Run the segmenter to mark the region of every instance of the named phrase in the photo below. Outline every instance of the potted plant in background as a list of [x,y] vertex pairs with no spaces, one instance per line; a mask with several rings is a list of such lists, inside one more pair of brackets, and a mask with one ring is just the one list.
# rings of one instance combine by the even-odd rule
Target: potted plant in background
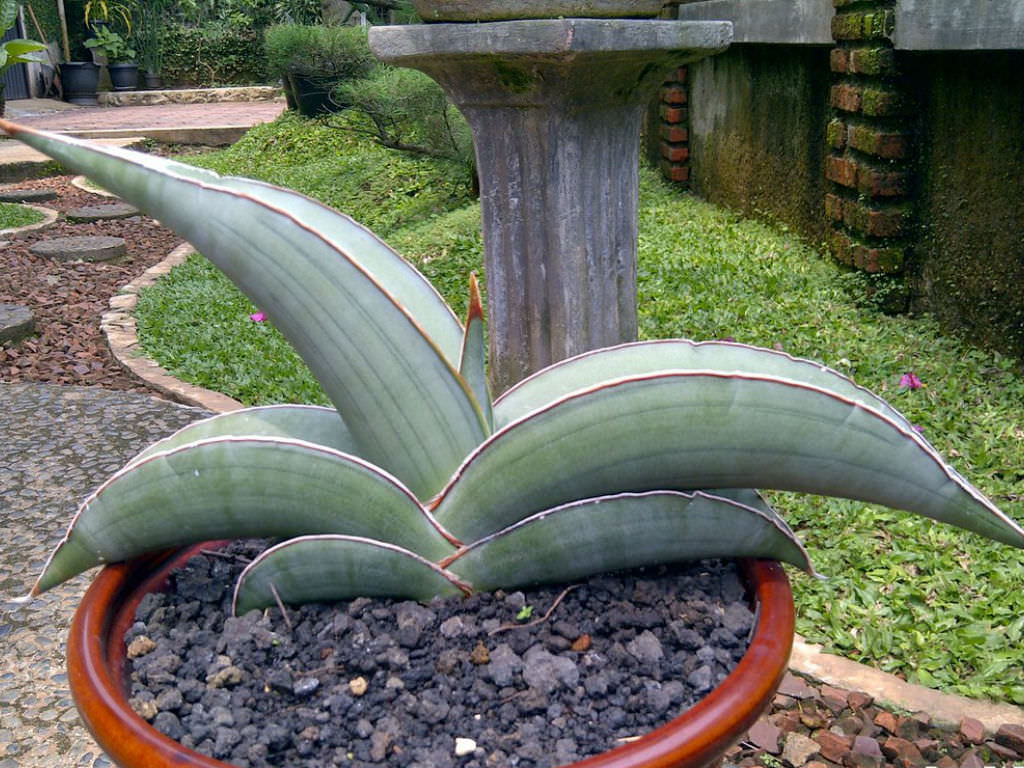
[[167,0],[155,0],[142,4],[138,10],[138,17],[134,35],[134,45],[138,51],[139,63],[143,70],[147,89],[158,89],[162,87],[161,71],[163,59],[161,44],[161,31],[165,23],[165,12],[171,6]]
[[336,87],[339,83],[367,75],[377,64],[367,45],[365,29],[349,26],[288,24],[277,24],[266,30],[264,40],[265,49],[270,68],[281,76],[289,106],[296,109],[304,116],[312,117],[339,110],[348,106],[335,99]]
[[136,50],[132,47],[127,39],[107,25],[100,25],[93,28],[93,36],[83,43],[86,47],[103,55],[106,60],[112,86],[115,91],[134,90],[138,84],[138,66],[135,62]]
[[[6,106],[5,85],[3,75],[9,68],[18,64],[32,62],[47,62],[48,58],[45,53],[46,46],[36,41],[27,39],[14,39],[4,41],[0,47],[0,116],[4,115]],[[0,35],[13,27],[17,20],[19,3],[15,0],[1,0],[0,5]]]
[[[419,599],[549,580],[574,579],[595,571],[703,556],[742,556],[784,560],[809,570],[806,554],[785,523],[749,487],[769,487],[845,496],[906,509],[1023,548],[1024,531],[942,460],[932,446],[891,406],[832,370],[778,352],[725,342],[653,341],[597,350],[539,371],[492,402],[486,382],[482,309],[475,293],[464,329],[425,278],[369,232],[347,218],[288,190],[218,175],[166,160],[36,132],[4,121],[0,127],[121,196],[178,231],[240,285],[294,344],[337,408],[285,406],[238,411],[192,425],[141,453],[84,503],[34,588],[34,595],[90,567],[208,539],[262,536],[286,539],[249,563],[235,588],[236,609],[383,594]],[[226,765],[177,745],[130,712],[118,690],[125,651],[117,630],[132,620],[124,595],[154,588],[166,573],[151,574],[149,561],[105,570],[77,615],[68,659],[76,701],[101,745],[123,766]],[[712,762],[769,702],[790,647],[774,638],[774,662],[765,674],[754,661],[743,669],[745,693],[716,691],[707,698],[734,712],[728,722],[672,725],[587,765],[702,765]],[[761,574],[760,588],[782,589],[779,575]]]

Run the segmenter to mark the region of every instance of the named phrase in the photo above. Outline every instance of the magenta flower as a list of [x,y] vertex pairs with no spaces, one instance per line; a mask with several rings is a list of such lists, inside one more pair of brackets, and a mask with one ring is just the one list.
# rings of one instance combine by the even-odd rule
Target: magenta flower
[[259,323],[266,321],[267,317],[266,313],[262,311],[256,311],[258,312],[249,315],[250,320],[254,322]]
[[913,390],[921,388],[924,386],[922,382],[914,372],[908,372],[903,374],[899,382],[899,387]]

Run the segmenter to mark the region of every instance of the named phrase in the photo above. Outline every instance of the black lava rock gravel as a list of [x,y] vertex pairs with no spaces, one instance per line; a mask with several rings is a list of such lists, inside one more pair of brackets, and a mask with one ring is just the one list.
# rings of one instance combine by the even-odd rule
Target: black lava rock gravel
[[[233,583],[254,548],[240,542],[227,551],[238,557],[198,556],[177,573],[170,593],[146,596],[127,635],[133,707],[163,733],[205,754],[241,766],[439,766],[553,766],[605,751],[672,719],[719,683],[743,656],[754,621],[733,565],[715,562],[600,576],[569,588],[551,587],[430,602],[359,599],[338,604],[287,608],[288,623],[277,609],[230,617]],[[531,625],[522,618],[532,608]]]

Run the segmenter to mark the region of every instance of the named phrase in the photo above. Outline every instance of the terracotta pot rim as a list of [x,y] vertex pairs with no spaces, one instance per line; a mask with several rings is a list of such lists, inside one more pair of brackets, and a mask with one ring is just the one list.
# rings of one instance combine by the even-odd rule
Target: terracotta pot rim
[[[206,756],[185,747],[160,733],[132,710],[124,692],[124,631],[131,625],[138,602],[144,594],[166,588],[168,574],[204,548],[215,548],[223,543],[209,543],[105,567],[90,586],[76,611],[69,635],[67,652],[69,683],[79,713],[101,748],[121,768],[168,768],[184,766],[195,768],[230,768],[229,764]],[[787,668],[794,633],[794,612],[791,588],[781,565],[772,561],[743,560],[741,564],[757,602],[758,626],[746,654],[731,674],[705,698],[673,720],[633,742],[573,764],[576,768],[610,768],[688,766],[695,768],[711,763],[751,726],[770,701]]]

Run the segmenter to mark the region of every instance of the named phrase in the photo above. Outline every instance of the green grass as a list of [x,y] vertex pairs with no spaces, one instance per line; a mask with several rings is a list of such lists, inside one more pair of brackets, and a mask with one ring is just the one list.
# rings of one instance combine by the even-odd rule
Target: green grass
[[[860,306],[854,280],[787,232],[753,222],[675,191],[646,171],[641,182],[639,289],[641,335],[645,338],[684,336],[699,339],[728,337],[824,361],[893,401],[958,468],[1015,519],[1024,520],[1024,381],[1015,362],[943,334],[930,318],[887,317]],[[1019,676],[1024,616],[1021,552],[912,516],[855,502],[779,493],[771,498],[803,538],[820,570],[831,578],[818,582],[794,573],[799,632],[832,650],[942,690],[1024,703],[1024,687]],[[143,347],[177,374],[249,402],[322,401],[320,391],[271,325],[248,321],[253,307],[201,258],[195,258],[143,294],[138,310]],[[464,312],[468,271],[482,269],[478,206],[468,204],[433,218],[419,217],[403,228],[379,211],[390,242],[423,270],[460,314]],[[914,392],[898,388],[899,377],[913,370],[927,386]],[[334,197],[333,202],[346,211],[363,204]],[[322,179],[328,170],[306,171],[305,179]],[[261,140],[274,147],[272,126]],[[408,162],[386,153],[383,162]]]
[[45,217],[41,212],[23,205],[14,203],[0,203],[0,229],[6,229],[27,226],[43,221]]

